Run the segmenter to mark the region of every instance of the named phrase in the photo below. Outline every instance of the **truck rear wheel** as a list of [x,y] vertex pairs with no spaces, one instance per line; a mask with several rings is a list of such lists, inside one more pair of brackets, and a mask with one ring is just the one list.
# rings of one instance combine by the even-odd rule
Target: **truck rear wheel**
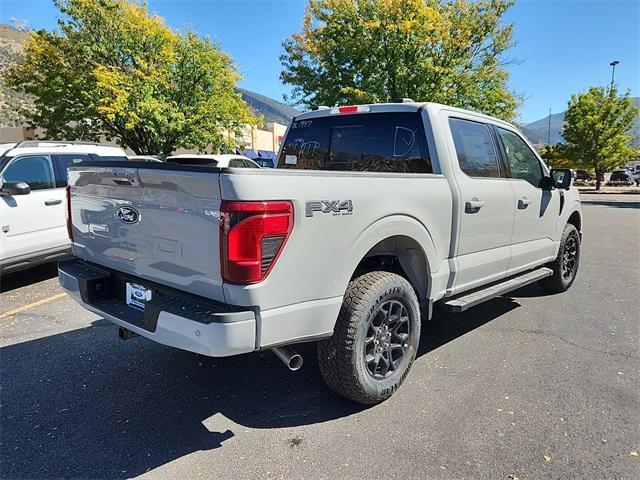
[[544,279],[539,282],[540,286],[547,291],[554,293],[560,293],[569,289],[573,283],[575,279],[579,265],[580,255],[581,241],[579,233],[576,227],[571,224],[567,224],[561,238],[559,250],[556,259],[546,266],[553,270],[553,275]]
[[371,405],[381,402],[390,397],[400,386],[408,374],[416,355],[420,334],[420,318],[418,301],[413,288],[403,277],[389,272],[374,271],[353,279],[347,289],[335,328],[333,336],[318,343],[318,356],[321,373],[328,386],[337,393],[362,404]]

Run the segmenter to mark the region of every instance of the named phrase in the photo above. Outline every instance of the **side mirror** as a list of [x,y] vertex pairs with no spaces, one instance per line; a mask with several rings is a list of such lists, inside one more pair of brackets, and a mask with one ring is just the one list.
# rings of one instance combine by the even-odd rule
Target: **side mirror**
[[3,194],[11,196],[22,195],[26,195],[30,193],[30,186],[26,182],[18,181],[12,181],[3,183],[0,189],[0,194]]
[[572,170],[567,168],[558,168],[556,169],[551,169],[551,178],[553,186],[559,189],[568,189],[571,187],[572,181],[574,177]]

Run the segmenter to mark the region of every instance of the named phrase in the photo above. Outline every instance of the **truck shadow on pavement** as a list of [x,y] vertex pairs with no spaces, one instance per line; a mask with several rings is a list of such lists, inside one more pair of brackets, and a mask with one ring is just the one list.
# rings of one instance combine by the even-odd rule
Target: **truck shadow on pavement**
[[582,203],[586,205],[604,206],[618,208],[625,208],[640,209],[640,195],[637,201],[624,201],[590,200],[582,200]]
[[[88,327],[0,348],[0,374],[2,379],[0,397],[0,478],[120,478],[136,476],[196,451],[214,451],[229,441],[240,441],[247,428],[264,429],[288,427],[325,422],[355,414],[366,408],[335,395],[325,387],[319,373],[313,345],[301,345],[298,350],[304,355],[305,365],[301,371],[292,374],[270,351],[228,358],[215,359],[161,346],[140,338],[123,342],[116,337],[117,328],[105,320],[98,320]],[[508,298],[498,298],[463,314],[452,315],[436,310],[433,321],[423,327],[420,357],[519,306]],[[210,477],[224,477],[224,472],[208,472]]]
[[19,271],[0,275],[0,293],[6,292],[56,277],[58,276],[57,262],[50,262],[45,264]]

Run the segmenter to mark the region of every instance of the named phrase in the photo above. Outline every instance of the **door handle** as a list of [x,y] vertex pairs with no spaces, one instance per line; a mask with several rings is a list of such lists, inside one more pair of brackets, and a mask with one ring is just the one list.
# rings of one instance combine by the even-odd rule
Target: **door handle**
[[57,205],[62,203],[62,200],[60,199],[52,199],[44,202],[46,206],[48,206]]
[[481,208],[485,206],[485,205],[484,201],[474,197],[470,200],[465,203],[465,213],[471,213],[469,214],[477,213]]
[[533,199],[529,199],[528,197],[524,196],[518,199],[518,209],[526,209],[528,206],[529,205],[533,203]]

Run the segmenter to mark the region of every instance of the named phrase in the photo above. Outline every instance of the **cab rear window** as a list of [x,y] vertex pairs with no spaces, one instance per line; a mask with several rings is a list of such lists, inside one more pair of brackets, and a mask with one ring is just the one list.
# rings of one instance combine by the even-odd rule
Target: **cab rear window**
[[432,166],[428,151],[424,128],[420,114],[415,112],[397,112],[328,116],[293,122],[282,147],[277,168],[347,171],[390,172],[403,173],[432,173]]

